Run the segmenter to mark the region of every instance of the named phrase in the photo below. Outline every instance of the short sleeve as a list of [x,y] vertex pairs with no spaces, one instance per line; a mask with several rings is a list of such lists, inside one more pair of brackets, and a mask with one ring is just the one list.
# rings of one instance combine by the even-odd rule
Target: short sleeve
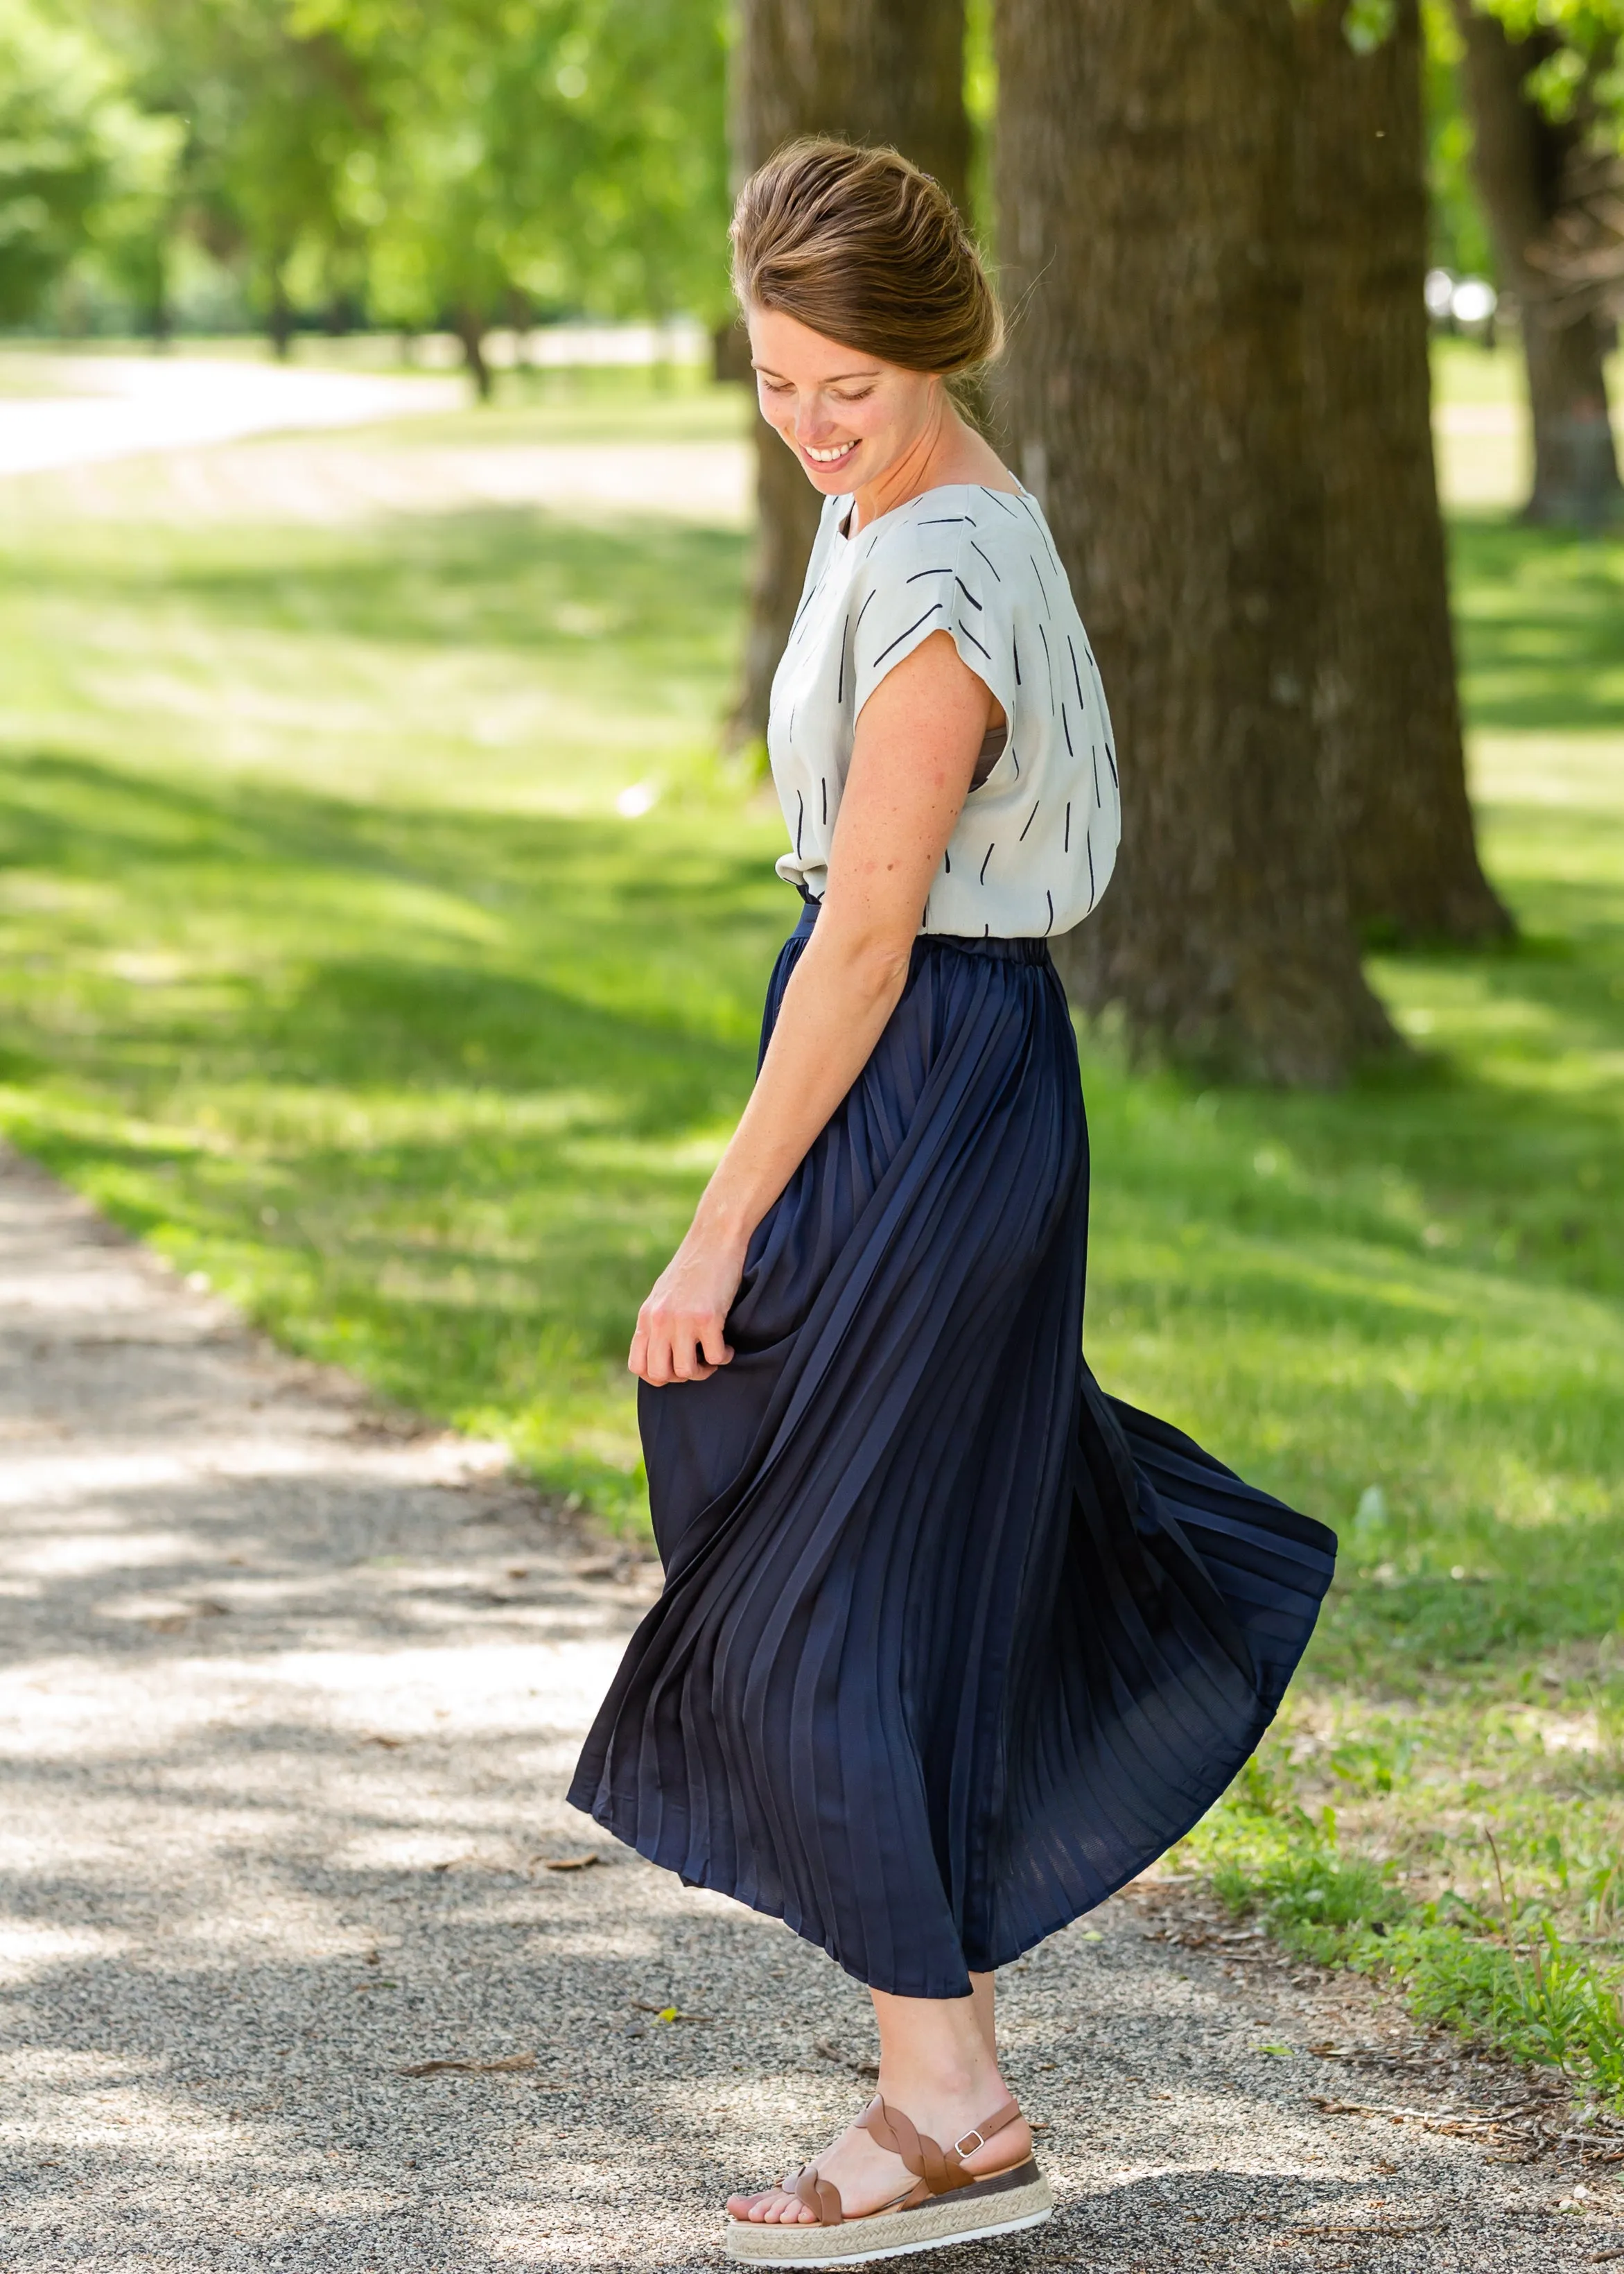
[[967,501],[957,504],[937,494],[919,501],[934,509],[920,514],[906,508],[876,525],[874,546],[853,589],[851,648],[854,711],[856,715],[887,674],[938,630],[948,631],[961,659],[986,684],[1012,719],[1017,680],[1013,644],[1001,601],[1002,578],[990,548],[978,546],[979,523]]

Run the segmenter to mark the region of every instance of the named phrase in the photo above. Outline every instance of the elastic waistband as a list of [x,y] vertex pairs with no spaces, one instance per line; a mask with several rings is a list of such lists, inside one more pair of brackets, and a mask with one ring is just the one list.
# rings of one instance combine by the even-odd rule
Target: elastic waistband
[[[1034,966],[1046,965],[1049,959],[1049,943],[1045,938],[1027,937],[1010,937],[986,936],[980,937],[937,933],[921,933],[915,941],[915,949],[946,949],[987,959]],[[802,893],[804,906],[792,937],[803,939],[811,934],[822,903]]]

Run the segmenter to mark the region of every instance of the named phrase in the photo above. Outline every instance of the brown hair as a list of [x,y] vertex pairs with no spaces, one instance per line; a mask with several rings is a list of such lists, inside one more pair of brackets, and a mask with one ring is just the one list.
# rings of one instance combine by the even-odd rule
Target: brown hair
[[935,179],[890,147],[864,148],[819,137],[785,145],[746,181],[737,200],[731,230],[733,289],[742,308],[756,305],[787,314],[827,337],[908,370],[950,376],[990,360],[1003,346],[1003,328],[998,306],[973,238],[950,198]]

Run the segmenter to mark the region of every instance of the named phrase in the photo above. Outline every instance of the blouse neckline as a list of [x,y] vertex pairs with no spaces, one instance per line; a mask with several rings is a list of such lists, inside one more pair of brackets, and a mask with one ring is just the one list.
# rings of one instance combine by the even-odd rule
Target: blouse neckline
[[848,525],[855,508],[855,493],[835,493],[838,497],[844,495],[845,511],[835,517],[835,534],[844,543],[850,544],[880,525],[883,522],[923,499],[953,491],[981,489],[993,495],[1026,497],[1030,494],[1017,478],[1014,490],[996,489],[990,485],[966,482],[932,485],[877,516],[853,535]]

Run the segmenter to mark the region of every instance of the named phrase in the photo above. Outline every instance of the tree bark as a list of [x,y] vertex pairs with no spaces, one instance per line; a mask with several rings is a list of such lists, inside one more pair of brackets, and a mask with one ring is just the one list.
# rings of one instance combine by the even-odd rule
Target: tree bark
[[274,355],[278,361],[287,360],[289,357],[294,328],[294,313],[287,291],[282,261],[278,260],[272,267],[269,278],[269,301],[267,327]]
[[1549,34],[1513,43],[1498,19],[1477,14],[1470,0],[1453,0],[1464,49],[1461,79],[1473,132],[1473,170],[1495,245],[1502,281],[1517,294],[1528,380],[1534,447],[1533,482],[1524,516],[1532,521],[1596,526],[1617,515],[1624,502],[1604,373],[1611,327],[1590,308],[1565,306],[1553,294],[1539,253],[1560,222],[1583,132],[1577,124],[1551,122],[1522,93],[1527,74],[1551,49]]
[[[744,0],[733,97],[733,143],[741,180],[787,140],[809,132],[840,136],[861,144],[890,144],[934,176],[965,211],[970,137],[963,98],[964,0]],[[758,528],[741,683],[729,727],[729,740],[740,742],[764,736],[771,680],[793,616],[822,502],[772,429],[756,418]]]
[[1120,749],[1125,838],[1116,876],[1098,912],[1064,943],[1064,975],[1075,999],[1094,1012],[1119,1005],[1136,1041],[1274,1081],[1328,1084],[1393,1035],[1359,965],[1309,698],[1316,651],[1320,496],[1305,419],[1302,267],[1294,199],[1296,57],[1292,0],[1006,0],[996,22],[1001,104],[994,167],[1007,305],[1021,311],[1004,387],[1018,472],[1041,493],[1100,658]]
[[489,403],[492,396],[493,380],[492,371],[485,353],[485,320],[470,304],[463,303],[457,307],[455,318],[455,333],[462,350],[465,367],[474,386],[477,399],[481,404]]
[[1504,936],[1512,927],[1479,865],[1465,775],[1444,541],[1433,456],[1427,323],[1423,295],[1427,237],[1419,0],[1400,0],[1392,35],[1368,53],[1355,53],[1345,36],[1343,0],[1322,0],[1299,17],[1298,176],[1305,297],[1305,370],[1310,422],[1322,503],[1321,622],[1312,695],[1329,799],[1337,818],[1351,915],[1369,937],[1479,939]]

